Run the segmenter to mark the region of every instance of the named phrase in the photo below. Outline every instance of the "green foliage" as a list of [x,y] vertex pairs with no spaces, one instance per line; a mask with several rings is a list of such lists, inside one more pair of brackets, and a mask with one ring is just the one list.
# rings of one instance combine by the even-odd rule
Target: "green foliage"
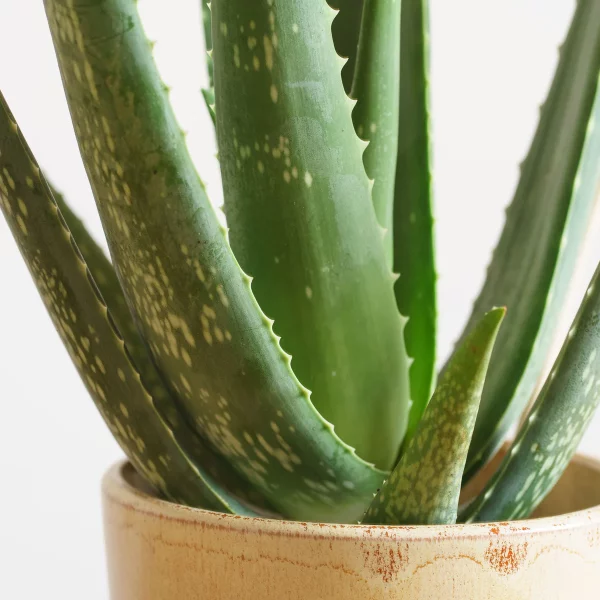
[[433,232],[430,152],[428,90],[428,27],[427,0],[402,0],[399,115],[398,145],[393,202],[393,270],[401,276],[394,286],[399,311],[408,318],[405,333],[407,352],[413,360],[410,369],[410,387],[412,404],[405,443],[412,437],[431,395],[436,363],[436,279]]
[[600,266],[586,293],[586,297],[566,339],[560,354],[543,389],[532,408],[523,427],[510,447],[501,465],[479,496],[464,511],[460,518],[469,521],[500,521],[525,518],[536,508],[558,480],[569,463],[600,401]]
[[40,171],[22,137],[4,99],[0,95],[0,138],[3,144],[0,159],[0,205],[52,320],[99,411],[118,442],[141,475],[160,491],[173,500],[186,503],[200,503],[206,507],[227,512],[247,512],[241,504],[229,496],[207,472],[215,466],[212,453],[199,453],[202,446],[189,444],[195,451],[192,460],[186,451],[188,435],[193,441],[193,435],[181,421],[181,427],[174,428],[157,409],[156,402],[144,385],[121,336],[67,225],[64,220]]
[[335,18],[332,27],[332,35],[336,50],[339,55],[347,59],[346,63],[342,66],[341,74],[344,87],[347,93],[350,94],[352,88],[355,72],[361,26],[363,7],[365,0],[327,0],[330,6],[338,11],[338,15]]
[[293,370],[312,394],[316,409],[334,425],[341,438],[357,450],[358,455],[382,468],[392,467],[405,431],[409,408],[408,361],[403,343],[402,320],[395,302],[391,268],[386,264],[382,235],[373,210],[369,182],[362,163],[363,146],[351,127],[351,103],[338,81],[342,62],[335,52],[330,32],[334,13],[323,0],[251,2],[244,0],[217,0],[212,3],[217,132],[227,220],[232,248],[244,271],[254,278],[253,290],[264,312],[275,321],[274,328],[284,350],[293,356]]
[[401,4],[396,0],[365,0],[364,10],[351,96],[357,100],[353,113],[353,120],[358,136],[369,143],[363,157],[366,174],[373,181],[372,198],[376,217],[384,231],[384,244],[389,262],[392,266],[392,228],[394,205],[394,186],[398,140],[400,65],[400,26]]
[[570,278],[585,235],[596,197],[598,170],[600,128],[588,129],[597,91],[600,66],[600,3],[588,0],[578,2],[572,25],[562,50],[554,81],[541,113],[540,122],[528,155],[522,166],[521,177],[513,200],[508,210],[505,226],[489,267],[486,282],[476,302],[465,333],[492,304],[509,306],[509,312],[494,351],[466,468],[467,478],[483,465],[500,444],[508,429],[528,402],[539,379],[557,319],[568,291]]
[[[201,2],[211,85],[203,94],[217,130],[228,230],[222,228],[194,168],[132,0],[44,0],[73,124],[107,239],[113,264],[62,199],[45,181],[3,100],[0,107],[0,206],[57,329],[101,415],[138,471],[158,492],[173,501],[233,513],[255,515],[267,511],[300,520],[415,524],[455,522],[465,462],[467,478],[484,463],[533,391],[600,182],[600,99],[597,88],[600,65],[600,3],[580,0],[542,116],[484,286],[465,331],[430,400],[435,371],[436,297],[429,130],[427,1],[423,0],[217,0]],[[547,493],[569,461],[600,397],[596,385],[600,375],[600,282],[594,281],[552,374],[500,470],[482,494],[459,512],[464,521],[525,517]],[[505,310],[490,308],[507,305],[508,316],[495,341]]]
[[416,430],[393,473],[375,497],[364,518],[363,523],[420,524],[447,524],[456,522],[462,476],[492,349],[501,323],[506,311],[502,308],[497,308],[486,314],[456,350]]

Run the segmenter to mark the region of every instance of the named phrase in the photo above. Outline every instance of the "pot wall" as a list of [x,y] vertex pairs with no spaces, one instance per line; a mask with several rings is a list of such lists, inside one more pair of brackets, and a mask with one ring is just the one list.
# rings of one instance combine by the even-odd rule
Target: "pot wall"
[[252,519],[230,516],[189,508],[161,501],[144,492],[129,464],[117,464],[106,475],[103,482],[104,523],[111,596],[112,600],[353,600],[502,600],[557,599],[597,600],[600,596],[600,489],[600,463],[578,456],[538,512],[543,518],[510,523],[421,527],[349,526]]

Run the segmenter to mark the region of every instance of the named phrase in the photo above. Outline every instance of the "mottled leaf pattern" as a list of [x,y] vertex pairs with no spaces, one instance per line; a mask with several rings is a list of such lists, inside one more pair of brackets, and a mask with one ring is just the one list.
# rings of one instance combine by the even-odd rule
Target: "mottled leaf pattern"
[[[435,365],[436,305],[429,125],[427,0],[212,0],[201,0],[210,86],[202,94],[217,130],[229,231],[221,227],[190,158],[137,14],[136,0],[44,0],[77,138],[108,240],[114,266],[61,197],[47,183],[0,94],[0,206],[60,336],[104,420],[136,469],[160,493],[175,502],[238,514],[273,514],[313,521],[424,524],[483,521],[526,518],[562,475],[600,401],[600,265],[551,374],[504,460],[481,494],[458,511],[460,485],[484,464],[534,390],[600,185],[600,2],[579,0],[546,104],[485,283],[464,332],[429,404]],[[509,319],[500,331],[505,309],[483,312],[493,305],[508,305]]]
[[351,96],[358,101],[352,114],[356,131],[359,137],[369,143],[363,155],[364,166],[368,177],[373,181],[372,198],[378,222],[384,229],[384,243],[390,268],[392,264],[394,188],[398,139],[400,61],[400,28],[401,0],[365,0],[356,68]]
[[253,296],[249,278],[240,270],[193,166],[151,56],[133,0],[93,0],[77,6],[66,0],[45,0],[47,12],[75,129],[120,281],[156,363],[192,425],[285,516],[301,519],[349,521],[359,518],[385,474],[359,459],[337,436],[311,405],[310,392],[297,381],[272,329],[272,322],[262,313]]
[[133,319],[114,268],[102,250],[90,235],[82,221],[72,211],[60,193],[51,187],[52,194],[67,225],[77,243],[78,247],[118,329],[125,341],[128,353],[140,374],[143,384],[152,396],[156,409],[174,432],[177,440],[189,457],[190,461],[197,463],[211,475],[218,483],[241,499],[256,506],[270,511],[271,507],[267,504],[259,493],[252,489],[249,483],[234,471],[231,465],[211,449],[201,437],[188,426],[177,408],[176,398],[168,389],[153,363],[147,348]]
[[99,411],[123,450],[141,475],[153,486],[172,500],[186,504],[228,512],[252,514],[215,482],[212,477],[191,460],[179,444],[177,433],[162,417],[144,386],[89,270],[42,176],[4,100],[0,95],[0,205],[53,322]]
[[486,314],[453,355],[416,431],[391,476],[376,496],[365,516],[364,523],[413,524],[450,524],[456,521],[462,474],[475,421],[491,353],[497,333],[505,313],[505,308],[497,308]]
[[413,360],[410,369],[410,386],[412,403],[405,443],[412,437],[430,398],[435,375],[436,359],[436,280],[434,241],[434,225],[432,216],[431,145],[429,134],[428,66],[428,0],[402,0],[400,82],[400,105],[397,162],[393,206],[393,232],[394,272],[401,274],[394,287],[400,312],[408,317],[405,333],[407,352]]
[[597,166],[600,157],[596,140],[600,135],[600,128],[588,126],[594,105],[600,67],[600,3],[595,0],[582,0],[578,3],[570,31],[563,46],[554,82],[542,111],[539,126],[527,158],[523,164],[521,178],[507,216],[506,224],[488,270],[486,282],[475,304],[465,332],[469,331],[489,305],[507,305],[509,312],[494,351],[466,468],[466,477],[476,472],[499,445],[511,424],[530,399],[546,357],[557,317],[568,291],[570,277],[586,231],[600,178]]
[[361,457],[385,469],[393,464],[403,437],[408,413],[408,364],[403,341],[403,325],[393,293],[393,275],[386,263],[380,228],[372,207],[369,182],[362,163],[362,144],[352,129],[351,102],[337,83],[342,62],[335,52],[331,38],[331,25],[335,12],[322,0],[248,2],[244,0],[217,0],[212,3],[218,143],[224,187],[225,208],[232,247],[244,271],[253,276],[253,289],[264,312],[275,320],[274,330],[281,338],[282,348],[293,356],[293,367],[301,382],[313,392],[314,405]]
[[500,521],[526,518],[540,503],[556,483],[570,462],[600,402],[600,266],[587,291],[586,296],[551,373],[525,422],[508,451],[500,467],[477,498],[462,511],[461,519],[469,522],[478,521]]

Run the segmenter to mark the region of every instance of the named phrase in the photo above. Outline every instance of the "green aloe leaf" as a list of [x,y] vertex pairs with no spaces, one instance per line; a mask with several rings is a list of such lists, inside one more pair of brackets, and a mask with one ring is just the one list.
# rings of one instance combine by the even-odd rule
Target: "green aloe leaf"
[[209,87],[201,90],[208,111],[214,124],[216,124],[214,101],[214,66],[212,58],[212,26],[210,4],[207,0],[201,0],[201,13],[203,25],[204,37],[206,53],[207,70],[209,78]]
[[363,7],[365,0],[327,0],[330,6],[339,11],[335,19],[331,28],[336,51],[341,56],[348,59],[341,71],[342,79],[346,92],[350,94],[354,79],[363,11]]
[[231,466],[227,461],[210,449],[204,440],[186,424],[177,407],[175,398],[163,381],[152,360],[147,347],[134,321],[114,268],[102,249],[95,241],[83,223],[70,208],[61,194],[51,187],[53,197],[74,239],[92,277],[96,284],[118,330],[124,339],[127,351],[140,375],[143,384],[152,396],[156,409],[173,430],[178,441],[190,459],[198,464],[205,470],[222,486],[244,501],[271,512],[271,508],[263,499]]
[[309,391],[297,381],[272,329],[272,321],[263,314],[252,293],[249,277],[240,269],[192,163],[155,67],[133,0],[94,0],[74,6],[67,0],[45,0],[46,8],[76,133],[121,284],[155,362],[192,425],[284,515],[298,519],[353,521],[361,515],[385,474],[358,458],[352,449],[343,443],[312,405]]
[[506,311],[501,307],[487,313],[454,353],[415,433],[393,473],[376,496],[365,516],[364,523],[400,524],[451,524],[456,522],[462,475],[479,404],[491,353],[499,328]]
[[214,67],[212,59],[212,27],[210,2],[206,0],[201,0],[201,13],[203,25],[205,48],[207,55],[207,68],[210,88],[214,87],[213,71]]
[[206,106],[212,121],[215,126],[216,126],[215,100],[214,93],[214,88],[210,88],[208,89],[202,89],[202,95]]
[[0,94],[0,205],[47,309],[82,379],[102,416],[122,448],[141,475],[158,490],[176,502],[228,512],[254,514],[233,498],[205,471],[192,461],[180,445],[179,431],[167,423],[155,406],[154,400],[144,386],[93,278],[53,198],[51,193],[4,100]]
[[435,375],[436,357],[436,280],[434,241],[434,225],[432,215],[432,187],[430,161],[428,82],[428,19],[427,0],[402,0],[400,72],[400,101],[398,146],[393,213],[394,270],[401,275],[394,288],[400,313],[409,317],[405,332],[407,351],[414,360],[410,368],[410,387],[412,404],[405,443],[412,437],[430,398]]
[[469,332],[487,306],[500,304],[509,307],[509,313],[495,348],[474,434],[465,474],[467,478],[475,473],[498,447],[511,424],[530,399],[546,357],[558,315],[563,306],[574,264],[581,246],[593,206],[600,177],[598,171],[600,128],[588,126],[599,115],[594,105],[600,67],[600,3],[593,0],[583,0],[578,3],[570,30],[562,49],[554,81],[541,114],[540,122],[529,153],[522,167],[521,179],[508,212],[505,227],[489,267],[486,282],[475,304],[465,332]]
[[400,64],[400,24],[401,0],[365,0],[357,60],[351,95],[357,102],[352,114],[354,124],[358,136],[369,143],[363,155],[363,161],[367,175],[373,181],[372,198],[378,222],[385,230],[384,243],[390,269],[392,264],[393,244],[392,230],[397,149],[398,139]]
[[323,0],[256,2],[241,0],[217,0],[212,3],[218,142],[224,186],[225,207],[232,247],[243,269],[253,277],[253,290],[265,313],[275,320],[275,332],[282,337],[282,348],[293,356],[293,369],[305,386],[312,390],[314,405],[358,455],[384,469],[393,464],[405,431],[408,412],[408,363],[404,347],[402,318],[398,313],[393,290],[393,277],[385,258],[381,232],[372,207],[369,182],[362,163],[363,145],[353,130],[351,115],[352,102],[337,82],[342,61],[335,52],[331,36],[332,10]]
[[500,467],[477,498],[461,512],[461,521],[500,521],[527,518],[553,487],[567,467],[577,448],[584,433],[600,402],[600,266],[589,287],[579,312],[550,374],[527,419],[509,449]]

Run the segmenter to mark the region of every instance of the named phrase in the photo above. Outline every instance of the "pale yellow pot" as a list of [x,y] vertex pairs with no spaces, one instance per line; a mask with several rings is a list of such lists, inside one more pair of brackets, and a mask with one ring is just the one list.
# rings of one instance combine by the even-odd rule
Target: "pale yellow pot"
[[104,518],[111,600],[518,600],[599,600],[600,596],[600,462],[578,456],[539,511],[539,518],[511,523],[422,527],[349,526],[276,521],[229,516],[167,503],[144,492],[129,464],[115,465],[106,475],[103,482]]

